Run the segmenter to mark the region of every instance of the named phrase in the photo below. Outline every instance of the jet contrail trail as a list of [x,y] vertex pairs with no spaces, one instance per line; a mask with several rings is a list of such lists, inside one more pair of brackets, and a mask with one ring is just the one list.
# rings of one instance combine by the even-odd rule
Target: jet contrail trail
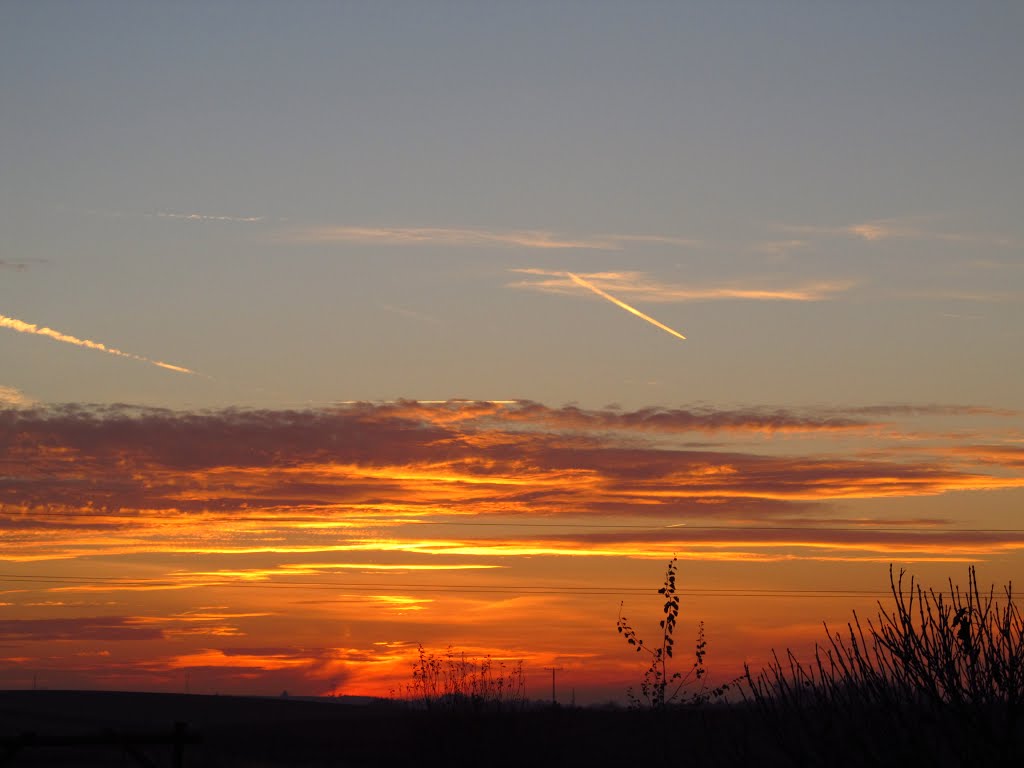
[[194,371],[187,368],[129,353],[107,346],[101,343],[75,337],[55,330],[48,327],[42,327],[0,314],[0,327],[7,328],[20,332],[49,337],[58,341],[107,353],[118,356],[152,364],[170,371],[193,375],[199,375]]
[[685,336],[642,312],[611,295],[589,282],[570,272],[565,273],[576,283],[581,286],[586,288],[620,307],[648,322],[674,336],[685,341]]

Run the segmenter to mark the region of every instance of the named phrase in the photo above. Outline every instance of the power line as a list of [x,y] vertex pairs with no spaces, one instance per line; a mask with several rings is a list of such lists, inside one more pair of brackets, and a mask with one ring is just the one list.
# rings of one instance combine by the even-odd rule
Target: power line
[[[423,583],[305,581],[280,583],[226,581],[213,579],[190,584],[157,578],[128,579],[119,577],[98,577],[92,578],[68,576],[11,574],[0,573],[0,581],[14,583],[106,585],[111,588],[157,586],[196,588],[204,587],[285,590],[294,589],[372,591],[397,589],[409,592],[427,592],[485,594],[510,594],[521,596],[641,596],[657,594],[655,589],[612,585],[586,586],[581,585],[555,587],[544,585],[501,586],[497,585],[455,585]],[[761,588],[741,587],[722,588],[696,587],[677,590],[682,596],[725,598],[743,597],[747,598],[764,597],[822,598],[846,597],[851,598],[889,596],[890,590]]]

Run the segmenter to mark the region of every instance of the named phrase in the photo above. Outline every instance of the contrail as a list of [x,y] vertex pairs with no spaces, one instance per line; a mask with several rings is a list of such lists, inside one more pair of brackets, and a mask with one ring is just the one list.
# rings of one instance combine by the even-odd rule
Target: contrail
[[680,339],[685,340],[685,336],[642,312],[611,295],[589,282],[570,272],[565,273],[577,284],[588,289],[611,302],[672,335]]
[[42,327],[0,314],[0,327],[7,328],[20,332],[49,337],[58,341],[107,353],[118,356],[152,364],[170,371],[193,375],[199,375],[194,371],[187,368],[129,353],[107,346],[101,343],[75,337],[55,330],[48,327]]

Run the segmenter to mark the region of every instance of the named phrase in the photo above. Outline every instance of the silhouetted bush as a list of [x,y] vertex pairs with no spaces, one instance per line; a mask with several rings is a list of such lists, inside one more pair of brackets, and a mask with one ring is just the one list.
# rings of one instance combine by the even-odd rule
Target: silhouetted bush
[[418,649],[418,658],[413,665],[412,682],[403,693],[406,700],[428,709],[457,710],[486,710],[497,711],[521,709],[525,704],[525,679],[521,660],[507,666],[503,661],[495,664],[489,656],[479,659],[455,653],[450,646],[443,656],[427,652],[421,644]]
[[897,578],[890,567],[890,585],[894,606],[887,610],[880,601],[878,617],[863,624],[855,612],[845,631],[832,633],[826,625],[828,643],[817,646],[812,664],[801,663],[790,650],[755,676],[747,667],[744,694],[752,700],[778,736],[778,746],[798,762],[820,759],[835,764],[835,743],[855,748],[859,762],[879,764],[1020,764],[1024,694],[1024,621],[1013,599],[1012,584],[1007,584],[999,600],[993,587],[982,593],[972,566],[965,591],[949,581],[949,594],[921,588],[901,570]]

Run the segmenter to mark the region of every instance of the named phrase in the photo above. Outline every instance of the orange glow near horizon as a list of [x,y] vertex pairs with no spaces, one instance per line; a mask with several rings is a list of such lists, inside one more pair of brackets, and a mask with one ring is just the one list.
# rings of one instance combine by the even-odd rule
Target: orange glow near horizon
[[[843,623],[853,608],[866,613],[886,595],[888,563],[909,568],[936,587],[978,562],[994,583],[1005,582],[1021,564],[1024,536],[1008,513],[1024,496],[1016,437],[958,444],[944,431],[877,429],[857,414],[792,414],[776,410],[599,412],[546,408],[534,403],[359,403],[319,412],[172,414],[164,412],[7,412],[0,463],[0,510],[4,544],[0,566],[0,639],[10,651],[0,665],[0,685],[24,686],[24,669],[46,670],[44,684],[176,690],[187,672],[193,691],[386,694],[407,685],[418,648],[525,662],[529,686],[541,691],[543,666],[563,666],[583,700],[615,698],[636,679],[638,665],[613,630],[619,605],[656,626],[658,588],[666,561],[679,558],[685,622],[676,641],[684,645],[701,617],[708,623],[711,671],[722,680],[736,675],[745,661],[766,660],[772,647],[812,647],[822,620]],[[686,429],[714,434],[715,443],[686,444]]]

